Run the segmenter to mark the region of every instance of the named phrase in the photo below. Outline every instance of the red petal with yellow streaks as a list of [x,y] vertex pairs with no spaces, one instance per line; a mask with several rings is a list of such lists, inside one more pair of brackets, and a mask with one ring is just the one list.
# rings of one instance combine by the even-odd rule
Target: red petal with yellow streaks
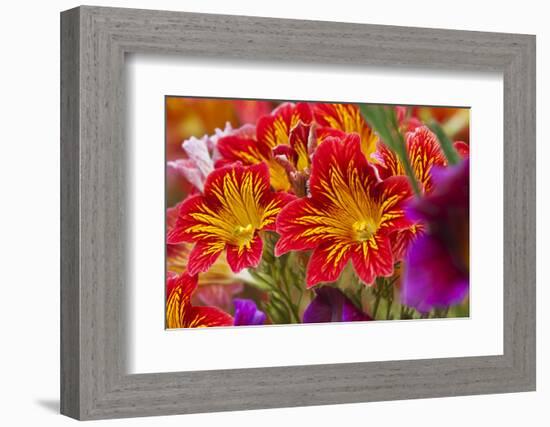
[[252,268],[257,267],[261,259],[262,253],[263,243],[259,235],[255,235],[249,244],[249,246],[238,247],[233,245],[227,245],[227,261],[233,272],[236,273],[240,272],[243,268]]
[[169,272],[168,271],[166,285],[167,295],[168,299],[174,291],[178,290],[182,299],[190,299],[192,294],[198,286],[198,277],[195,275],[191,275],[187,273],[179,274],[180,275]]
[[356,104],[328,103],[318,103],[314,105],[313,112],[315,120],[320,126],[327,127],[349,133],[357,133],[360,137],[361,149],[366,156],[368,156],[375,151],[377,138],[364,119],[359,109]]
[[257,139],[260,146],[265,150],[270,150],[278,145],[285,144],[289,144],[289,137],[290,131],[300,123],[309,124],[312,120],[312,114],[309,105],[305,103],[299,103],[295,104],[289,103],[284,103],[275,109],[270,115],[260,118],[257,124]]
[[[167,270],[176,273],[181,273],[186,270],[188,257],[192,247],[190,243],[182,242],[184,243],[173,244],[167,243],[166,248],[166,260]],[[175,226],[178,218],[181,203],[173,207],[167,209],[166,216],[166,224],[167,234],[169,234]]]
[[233,317],[227,313],[215,307],[210,307],[194,306],[189,310],[189,314],[186,317],[186,327],[190,328],[197,327],[206,327],[233,326]]
[[308,288],[312,287],[321,282],[333,282],[337,280],[349,259],[352,247],[348,244],[338,244],[338,242],[326,242],[315,249],[312,254],[308,264],[306,276],[306,284]]
[[380,233],[384,234],[390,231],[402,229],[409,227],[414,223],[406,217],[404,210],[404,205],[412,196],[411,187],[407,178],[403,176],[393,176],[375,185],[374,192],[375,196],[379,202],[381,211]]
[[377,150],[372,156],[376,163],[376,167],[378,171],[379,175],[381,179],[385,179],[391,176],[406,175],[402,164],[393,150],[389,149],[383,142],[379,141],[377,144]]
[[296,200],[296,196],[290,193],[281,191],[274,193],[266,193],[263,202],[265,206],[269,207],[269,213],[267,210],[262,223],[262,229],[270,231],[276,231],[276,222],[277,218],[280,214],[282,208],[291,202]]
[[202,194],[197,194],[189,197],[179,204],[178,216],[173,227],[167,231],[167,244],[176,244],[184,242],[192,242],[196,234],[197,233],[189,232],[189,226],[194,225],[196,221],[189,217],[190,212],[202,211],[204,208],[204,200]]
[[358,276],[365,284],[369,285],[373,283],[375,278],[379,276],[390,277],[393,273],[393,259],[389,237],[379,235],[375,235],[370,239],[360,244],[355,245],[351,254],[352,263]]
[[[432,190],[433,184],[431,178],[431,171],[433,166],[445,166],[447,162],[436,136],[430,129],[425,126],[419,126],[414,131],[406,133],[406,143],[408,156],[417,181],[421,184],[424,192],[428,193]],[[394,151],[391,150],[381,142],[377,144],[377,151],[373,155],[381,179],[385,179],[392,176],[406,175],[402,162],[398,158]]]
[[319,126],[315,128],[315,134],[317,141],[317,145],[324,141],[327,137],[331,137],[344,138],[346,134],[345,132],[341,130],[323,126]]
[[360,142],[358,134],[348,134],[342,139],[331,137],[326,138],[324,142],[320,144],[315,152],[313,160],[312,173],[310,181],[310,190],[313,197],[326,202],[334,202],[338,197],[338,187],[355,187],[359,185],[366,188],[374,185],[377,181],[376,173],[373,166],[369,164],[360,149]]
[[309,137],[311,128],[311,125],[300,122],[290,131],[289,138],[290,147],[292,148],[293,152],[292,161],[295,167],[298,171],[302,171],[310,167],[310,156],[308,150]]
[[167,328],[187,328],[217,326],[230,326],[233,322],[233,318],[228,314],[214,307],[193,307],[191,303],[191,296],[197,287],[197,276],[184,273],[180,275],[170,274],[167,275],[166,323]]
[[231,135],[220,138],[217,145],[217,148],[223,158],[223,161],[218,161],[215,166],[219,167],[224,164],[233,163],[239,161],[246,165],[256,164],[270,157],[270,150],[266,147],[258,144],[256,140],[236,135]]
[[320,227],[322,227],[322,219],[320,218],[324,213],[315,207],[313,201],[307,198],[300,198],[291,202],[282,209],[277,218],[276,223],[276,227],[277,231],[281,236],[275,247],[275,255],[279,256],[292,250],[299,251],[312,249],[319,245],[325,235]]
[[184,327],[184,320],[185,314],[190,305],[190,301],[191,295],[197,286],[197,276],[191,276],[186,273],[179,275],[168,273],[166,280],[166,326],[169,328],[179,328]]
[[436,135],[426,126],[417,127],[414,132],[408,132],[406,136],[408,155],[417,180],[422,184],[425,193],[429,193],[432,188],[431,171],[433,166],[445,166],[447,162]]
[[188,272],[193,275],[202,272],[206,272],[214,263],[222,252],[225,247],[225,243],[218,241],[200,241],[196,243],[189,256],[188,265]]

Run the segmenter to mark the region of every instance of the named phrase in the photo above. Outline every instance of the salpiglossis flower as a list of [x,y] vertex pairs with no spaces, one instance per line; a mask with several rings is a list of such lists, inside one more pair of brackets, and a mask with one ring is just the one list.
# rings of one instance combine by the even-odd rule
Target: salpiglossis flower
[[390,276],[393,272],[393,258],[389,236],[393,232],[409,227],[412,223],[405,217],[402,205],[411,195],[410,185],[405,177],[399,176],[380,181],[373,166],[368,163],[360,148],[360,137],[356,134],[349,134],[342,138],[328,137],[320,144],[315,153],[310,182],[311,196],[295,200],[284,207],[277,219],[277,230],[281,237],[277,243],[275,251],[277,256],[292,250],[313,250],[307,269],[306,280],[308,288],[320,282],[333,282],[338,278],[350,258],[357,274],[365,284],[372,284],[376,276]]
[[336,136],[335,132],[340,131],[346,133],[355,133],[359,135],[361,144],[361,150],[367,158],[375,151],[378,138],[366,122],[356,104],[335,103],[316,103],[313,108],[313,113],[315,121],[319,126],[316,132],[318,137],[318,144],[327,137]]
[[190,274],[207,271],[225,250],[228,264],[234,272],[238,272],[244,268],[257,266],[261,258],[263,244],[258,232],[262,230],[274,230],[276,217],[283,205],[293,198],[288,193],[271,191],[269,181],[269,173],[265,162],[251,166],[235,165],[214,170],[208,177],[205,184],[204,194],[197,194],[186,199],[181,205],[175,227],[167,236],[167,243],[174,244],[186,241],[196,243],[189,256],[187,267]]
[[[198,301],[204,305],[210,305],[219,307],[228,311],[232,308],[232,299],[234,295],[243,291],[243,283],[247,278],[242,273],[236,274],[232,272],[224,256],[222,254],[207,271],[198,274],[198,287],[193,296],[194,301]],[[176,244],[166,244],[166,267],[168,272],[178,274],[186,273],[189,256],[194,244],[187,242],[183,242]],[[167,209],[166,221],[167,233],[168,235],[176,225],[177,218],[179,214],[180,204]]]
[[[405,138],[408,156],[417,181],[420,185],[423,194],[428,194],[433,191],[432,168],[447,166],[447,161],[436,136],[427,126],[419,126],[413,131],[406,133]],[[404,167],[396,153],[381,142],[377,146],[377,152],[373,154],[380,177],[384,179],[393,176],[406,175]],[[392,237],[392,245],[395,258],[402,259],[411,243],[420,235],[424,233],[425,227],[421,222],[417,222],[407,229],[395,233]],[[463,157],[468,155],[468,146],[462,142],[456,142],[455,147]]]
[[[237,162],[247,165],[251,165],[265,162],[269,168],[271,184],[275,190],[282,190],[287,191],[292,187],[286,170],[276,159],[273,153],[273,149],[282,145],[290,145],[290,139],[291,131],[301,123],[308,125],[312,120],[312,114],[309,105],[305,103],[283,103],[270,114],[262,117],[258,120],[255,132],[246,134],[238,133],[221,138],[218,142],[218,149],[223,158],[217,165],[225,165]],[[301,163],[305,160],[301,158]]]
[[233,320],[232,316],[215,307],[192,306],[191,301],[191,297],[197,286],[197,276],[192,276],[187,273],[180,274],[168,273],[166,285],[166,293],[167,297],[166,304],[166,324],[167,328],[190,328],[220,326],[229,326],[233,325]]

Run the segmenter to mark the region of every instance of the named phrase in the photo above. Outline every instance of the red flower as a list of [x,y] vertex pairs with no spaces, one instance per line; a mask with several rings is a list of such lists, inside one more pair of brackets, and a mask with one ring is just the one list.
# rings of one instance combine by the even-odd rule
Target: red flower
[[[193,301],[199,301],[205,305],[212,305],[229,310],[232,306],[232,299],[234,295],[242,292],[243,288],[242,280],[239,276],[232,272],[224,256],[220,256],[209,269],[207,272],[198,274],[198,287],[193,296]],[[187,267],[189,256],[193,247],[192,243],[185,242],[176,244],[166,244],[166,268],[169,273],[181,274],[187,271]],[[176,224],[179,213],[180,206],[179,204],[174,207],[167,209],[166,220],[167,234],[171,233]]]
[[282,210],[277,219],[277,230],[281,236],[274,250],[277,256],[292,250],[314,250],[308,265],[306,281],[309,288],[320,282],[331,282],[337,280],[350,257],[357,275],[367,284],[371,284],[377,276],[392,276],[394,263],[389,237],[392,232],[409,227],[411,223],[404,215],[402,205],[412,194],[406,177],[392,177],[382,182],[377,179],[375,170],[367,161],[360,149],[360,137],[356,134],[349,134],[342,139],[331,137],[325,139],[315,152],[310,183],[311,197],[298,199],[290,203]]
[[[406,133],[406,142],[409,159],[417,180],[425,193],[430,192],[433,186],[431,176],[431,170],[433,166],[446,166],[447,162],[436,136],[427,126],[416,127],[414,131]],[[382,179],[392,176],[402,175],[406,175],[403,165],[401,161],[396,154],[380,141],[377,146],[377,152],[373,155],[377,161],[377,168]]]
[[168,273],[167,280],[166,321],[167,328],[190,328],[220,326],[229,326],[233,325],[233,317],[215,307],[209,307],[193,306],[191,303],[191,296],[197,287],[197,276],[192,276],[187,273],[179,275]]
[[[220,138],[218,142],[218,150],[224,159],[216,165],[225,165],[240,162],[245,165],[251,165],[265,162],[269,168],[271,184],[275,190],[282,190],[287,191],[292,187],[285,168],[276,159],[273,154],[273,149],[281,145],[292,146],[298,152],[298,147],[291,143],[289,139],[292,131],[301,123],[307,125],[311,124],[312,118],[311,109],[307,103],[283,103],[269,115],[261,117],[258,121],[255,133],[242,134],[238,133]],[[298,139],[299,134],[293,139]]]
[[[408,155],[416,178],[421,187],[424,194],[429,194],[433,191],[432,171],[433,167],[447,166],[447,161],[435,134],[427,126],[419,126],[414,131],[406,133],[406,142]],[[377,147],[377,151],[373,156],[377,162],[376,166],[382,180],[394,176],[406,175],[403,164],[396,154],[380,141]],[[396,259],[402,259],[411,243],[426,230],[422,223],[415,223],[410,228],[395,233],[392,237],[392,248]],[[467,156],[468,150],[467,144],[457,141],[454,145],[462,156]]]
[[206,180],[204,193],[189,197],[181,205],[175,227],[168,233],[167,244],[175,244],[187,241],[196,243],[190,254],[187,267],[190,274],[207,271],[226,249],[228,264],[235,273],[245,268],[257,266],[261,258],[263,244],[258,232],[262,230],[274,230],[276,217],[283,205],[293,197],[286,193],[270,191],[268,167],[263,163],[248,167],[237,165],[218,169],[213,171]]
[[368,157],[375,151],[377,138],[375,134],[365,121],[359,109],[356,104],[328,103],[319,103],[314,105],[313,112],[316,123],[320,126],[317,132],[319,143],[323,141],[326,137],[337,136],[336,132],[355,133],[359,134],[363,154]]

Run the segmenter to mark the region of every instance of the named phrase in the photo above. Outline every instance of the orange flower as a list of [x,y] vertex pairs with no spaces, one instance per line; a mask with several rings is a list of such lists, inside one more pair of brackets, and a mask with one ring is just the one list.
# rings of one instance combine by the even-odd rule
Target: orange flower
[[357,275],[367,284],[371,284],[377,276],[392,276],[394,263],[389,236],[392,232],[410,227],[411,223],[405,216],[402,205],[412,194],[406,177],[392,177],[382,182],[378,180],[373,166],[368,163],[360,148],[360,139],[358,134],[349,134],[342,138],[328,137],[320,144],[315,153],[310,182],[311,196],[292,201],[282,210],[277,219],[277,230],[281,236],[274,251],[277,256],[292,250],[313,250],[307,269],[306,281],[309,288],[320,282],[332,282],[338,279],[350,257]]
[[190,274],[208,271],[225,249],[228,263],[234,273],[246,268],[257,266],[261,258],[263,245],[258,231],[275,229],[275,219],[283,205],[292,198],[288,193],[270,191],[268,167],[263,163],[248,167],[237,165],[221,168],[213,171],[206,180],[204,194],[197,194],[186,199],[181,205],[175,227],[168,233],[167,244],[177,244],[183,242],[193,242],[195,245],[189,256],[187,268]]
[[229,326],[233,325],[233,319],[230,315],[215,307],[209,307],[193,306],[191,303],[191,296],[197,286],[197,276],[192,276],[187,273],[179,275],[169,273],[167,277],[166,324],[166,328],[191,328],[221,326]]

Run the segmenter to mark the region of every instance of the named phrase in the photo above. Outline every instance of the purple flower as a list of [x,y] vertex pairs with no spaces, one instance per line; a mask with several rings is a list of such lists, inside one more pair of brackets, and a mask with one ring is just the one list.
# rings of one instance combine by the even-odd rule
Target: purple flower
[[264,323],[266,319],[266,314],[259,310],[258,309],[255,302],[249,299],[234,299],[233,302],[235,307],[234,320],[234,326],[260,325]]
[[356,321],[364,321],[373,320],[370,316],[359,309],[338,289],[328,286],[325,286],[315,289],[316,296],[310,303],[304,312],[303,317],[303,323],[343,322]]
[[461,302],[468,294],[469,282],[469,160],[465,159],[460,164],[443,168],[434,168],[432,172],[434,183],[433,193],[411,202],[407,209],[407,214],[411,219],[424,222],[427,226],[427,233],[414,241],[407,254],[405,261],[402,298],[403,303],[425,313],[434,308],[444,308]]

